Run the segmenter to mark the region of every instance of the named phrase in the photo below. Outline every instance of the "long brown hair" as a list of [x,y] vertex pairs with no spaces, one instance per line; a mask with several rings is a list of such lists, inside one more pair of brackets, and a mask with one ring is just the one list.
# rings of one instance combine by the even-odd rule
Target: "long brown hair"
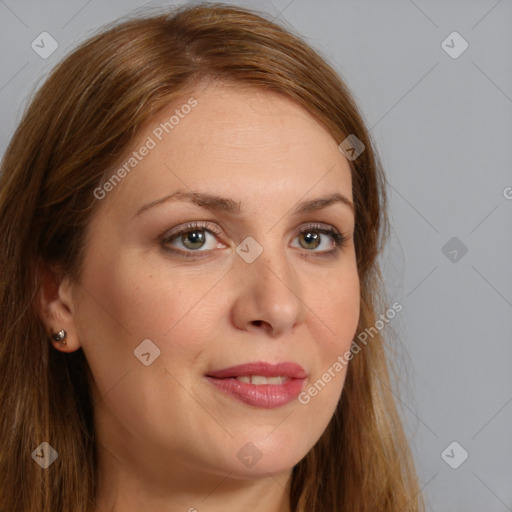
[[[257,12],[224,4],[207,3],[127,20],[108,27],[79,46],[57,66],[32,100],[5,153],[0,175],[0,262],[0,411],[0,509],[12,512],[87,512],[93,508],[96,489],[96,450],[88,367],[82,349],[66,354],[52,348],[35,306],[41,281],[40,264],[59,264],[74,281],[79,282],[86,227],[97,202],[94,191],[134,140],[140,128],[161,109],[203,80],[220,79],[280,92],[300,104],[318,119],[338,143],[353,133],[367,148],[350,163],[356,212],[355,245],[361,288],[361,311],[358,334],[375,325],[385,307],[378,258],[388,233],[385,179],[369,133],[347,87],[328,63],[289,29],[281,27]],[[342,395],[334,416],[320,440],[293,470],[290,501],[292,511],[417,512],[424,508],[409,446],[391,389],[388,354],[383,337],[378,331],[350,362]],[[30,454],[43,442],[47,442],[60,453],[57,459],[47,470],[34,463]]]

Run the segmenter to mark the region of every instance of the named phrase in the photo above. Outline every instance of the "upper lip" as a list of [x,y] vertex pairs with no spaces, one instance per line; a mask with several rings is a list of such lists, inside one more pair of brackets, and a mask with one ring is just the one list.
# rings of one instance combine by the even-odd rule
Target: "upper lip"
[[263,362],[251,362],[209,372],[206,376],[217,378],[225,378],[254,375],[268,377],[276,377],[280,376],[292,378],[303,378],[307,377],[307,374],[303,367],[293,362],[285,362],[274,364]]

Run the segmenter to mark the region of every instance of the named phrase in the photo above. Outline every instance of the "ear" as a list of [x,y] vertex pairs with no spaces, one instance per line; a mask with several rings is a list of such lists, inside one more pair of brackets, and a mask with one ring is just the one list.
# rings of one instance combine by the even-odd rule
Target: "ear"
[[[59,267],[46,264],[39,265],[40,287],[36,301],[36,308],[40,318],[45,326],[50,340],[55,349],[64,352],[72,352],[80,348],[80,344],[77,334],[74,315],[74,307],[72,297],[72,287],[69,278],[64,276],[64,274]],[[52,336],[63,330],[67,333],[64,340],[60,341],[55,340]]]

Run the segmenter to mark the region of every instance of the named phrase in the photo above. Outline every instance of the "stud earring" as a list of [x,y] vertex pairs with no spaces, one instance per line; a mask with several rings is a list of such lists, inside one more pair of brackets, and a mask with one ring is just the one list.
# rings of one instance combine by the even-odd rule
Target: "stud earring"
[[66,345],[66,341],[65,340],[67,336],[67,335],[66,331],[62,329],[57,333],[52,334],[52,337],[54,341],[62,343],[60,344],[62,345]]

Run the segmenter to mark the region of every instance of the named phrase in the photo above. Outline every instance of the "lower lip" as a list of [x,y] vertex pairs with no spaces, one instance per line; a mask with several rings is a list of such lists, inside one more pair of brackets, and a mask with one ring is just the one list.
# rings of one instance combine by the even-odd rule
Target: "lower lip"
[[225,378],[219,379],[207,376],[206,378],[215,386],[219,389],[244,403],[261,408],[271,409],[285,405],[296,399],[302,390],[305,378],[288,378],[283,384],[277,385],[271,385],[267,384],[257,385],[249,383],[240,382],[235,378]]

